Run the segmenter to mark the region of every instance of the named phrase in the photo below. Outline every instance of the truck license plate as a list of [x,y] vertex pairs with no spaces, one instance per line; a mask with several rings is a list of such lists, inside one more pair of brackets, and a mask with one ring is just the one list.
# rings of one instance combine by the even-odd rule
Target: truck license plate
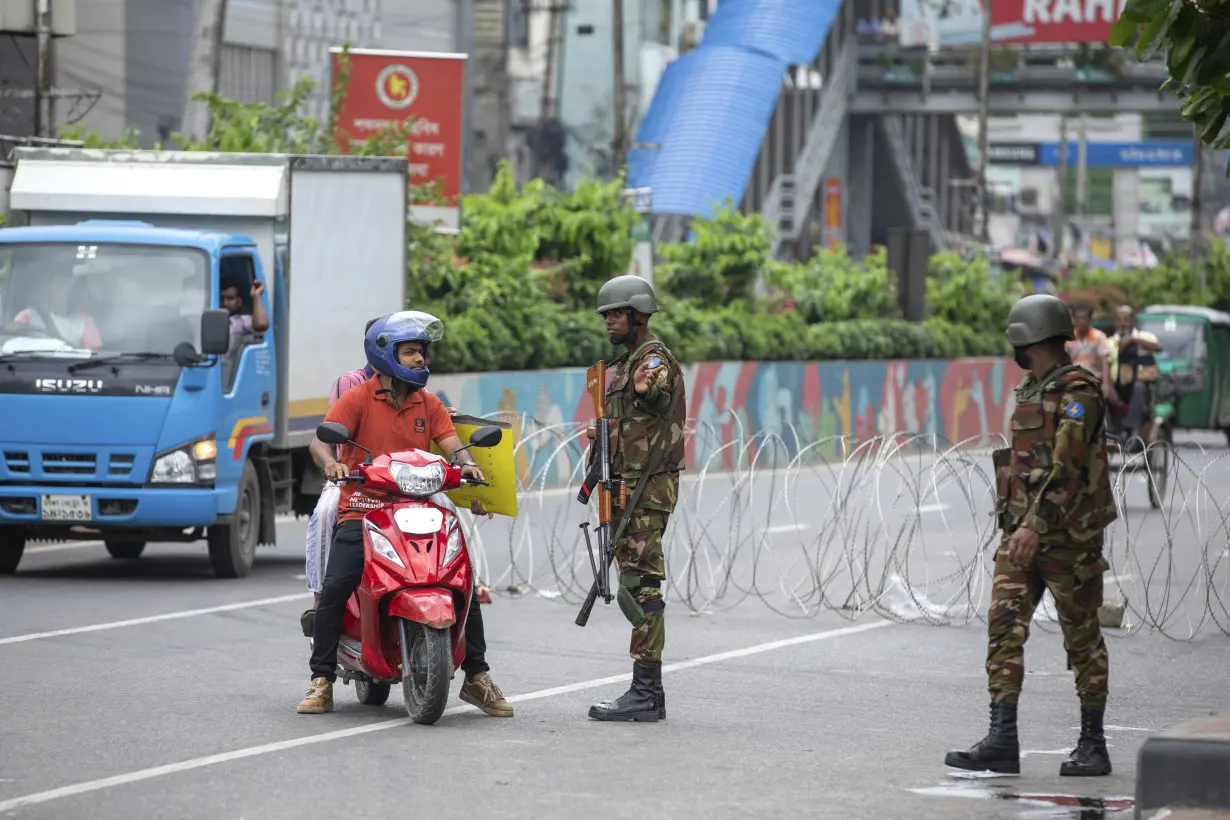
[[41,495],[41,516],[42,520],[73,521],[89,521],[92,517],[92,497],[88,495]]

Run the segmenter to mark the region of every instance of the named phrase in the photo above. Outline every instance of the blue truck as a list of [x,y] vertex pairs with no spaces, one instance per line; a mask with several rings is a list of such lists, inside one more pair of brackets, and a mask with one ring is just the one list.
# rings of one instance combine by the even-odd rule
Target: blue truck
[[334,378],[363,364],[362,335],[366,320],[405,306],[407,169],[406,159],[225,153],[18,148],[5,228],[0,229],[0,574],[15,574],[28,544],[42,539],[94,542],[118,559],[135,560],[149,542],[206,542],[214,575],[233,579],[250,574],[258,544],[276,545],[275,516],[310,514],[324,481],[306,450],[324,413]]

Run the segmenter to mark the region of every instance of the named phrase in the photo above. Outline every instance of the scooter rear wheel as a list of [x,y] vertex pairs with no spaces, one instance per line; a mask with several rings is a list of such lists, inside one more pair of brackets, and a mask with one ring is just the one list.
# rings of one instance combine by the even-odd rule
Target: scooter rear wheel
[[359,702],[365,705],[376,706],[383,705],[388,699],[391,693],[391,685],[362,680],[357,680],[355,686],[356,694]]
[[404,703],[411,719],[417,724],[434,724],[443,713],[446,705],[453,668],[450,633],[448,629],[434,629],[406,619],[401,619],[402,686]]

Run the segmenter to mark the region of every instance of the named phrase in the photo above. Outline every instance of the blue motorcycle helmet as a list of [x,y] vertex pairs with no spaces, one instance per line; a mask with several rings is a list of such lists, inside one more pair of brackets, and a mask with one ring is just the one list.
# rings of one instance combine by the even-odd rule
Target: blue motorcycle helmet
[[443,324],[436,316],[420,311],[401,311],[381,318],[365,334],[364,348],[368,363],[376,372],[407,383],[413,388],[420,389],[426,386],[430,372],[426,367],[420,370],[410,370],[399,363],[396,352],[399,345],[408,342],[421,342],[425,356],[430,344],[443,338]]

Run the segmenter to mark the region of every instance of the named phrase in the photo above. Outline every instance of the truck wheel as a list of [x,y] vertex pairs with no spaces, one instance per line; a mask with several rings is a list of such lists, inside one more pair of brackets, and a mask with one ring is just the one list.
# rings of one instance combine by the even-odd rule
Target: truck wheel
[[0,528],[0,574],[6,575],[15,573],[17,567],[20,562],[24,552],[26,537],[23,531],[13,528]]
[[239,488],[235,511],[229,523],[208,527],[207,538],[210,561],[215,575],[221,578],[242,578],[249,574],[254,561],[258,535],[261,504],[258,478],[251,461],[245,461]]
[[132,560],[139,558],[146,546],[146,542],[135,542],[105,541],[106,549],[113,558]]

